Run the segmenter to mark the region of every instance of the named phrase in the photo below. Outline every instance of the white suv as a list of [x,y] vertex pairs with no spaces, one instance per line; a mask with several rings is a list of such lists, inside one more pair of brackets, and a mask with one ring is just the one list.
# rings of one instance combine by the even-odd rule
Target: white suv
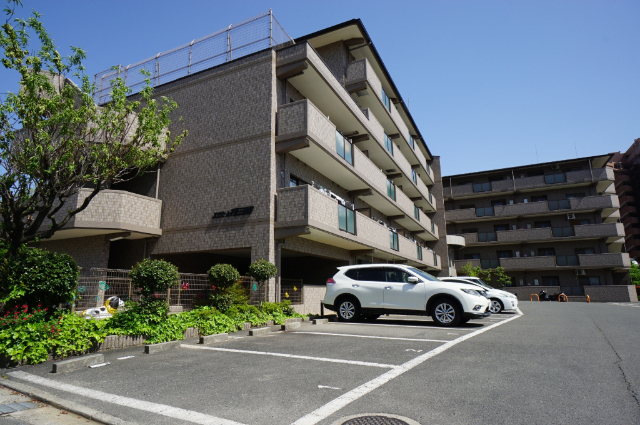
[[483,282],[480,278],[476,277],[461,276],[455,277],[441,278],[440,280],[447,282],[468,283],[476,286],[476,289],[486,291],[486,293],[491,302],[490,312],[494,315],[503,311],[512,311],[517,309],[518,305],[518,301],[516,296],[506,291],[499,290],[492,287]]
[[335,275],[327,281],[327,290],[323,303],[326,308],[336,312],[340,321],[357,321],[361,316],[366,320],[374,320],[382,314],[396,314],[427,315],[432,317],[436,324],[443,326],[454,326],[472,319],[489,317],[490,300],[474,285],[452,282],[444,283],[429,274],[410,266],[385,264],[371,264],[340,267]]

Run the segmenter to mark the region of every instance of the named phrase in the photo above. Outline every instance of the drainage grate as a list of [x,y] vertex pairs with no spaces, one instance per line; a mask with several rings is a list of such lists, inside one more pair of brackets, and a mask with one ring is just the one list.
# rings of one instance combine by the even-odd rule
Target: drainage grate
[[0,415],[11,413],[22,410],[26,410],[35,408],[39,407],[37,404],[29,402],[19,402],[21,403],[16,403],[0,404]]
[[385,416],[363,416],[359,417],[353,418],[347,421],[342,423],[342,425],[409,425],[408,423],[402,420],[396,418]]

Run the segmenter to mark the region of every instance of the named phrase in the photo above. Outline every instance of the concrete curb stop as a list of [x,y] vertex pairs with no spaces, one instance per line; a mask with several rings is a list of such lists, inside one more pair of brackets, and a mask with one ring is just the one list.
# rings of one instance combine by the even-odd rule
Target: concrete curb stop
[[171,341],[169,342],[154,344],[145,345],[145,354],[153,354],[165,351],[176,348],[180,346],[181,341]]
[[270,327],[265,327],[261,328],[249,329],[249,336],[258,336],[270,334],[272,332]]
[[312,323],[315,325],[327,324],[329,321],[330,320],[325,318],[323,319],[314,319]]
[[92,355],[84,356],[76,358],[53,363],[52,368],[52,373],[61,373],[73,371],[93,365],[97,364],[104,363],[104,354],[94,354]]
[[281,330],[284,331],[288,331],[293,329],[300,328],[301,324],[300,322],[292,322],[290,323],[286,323],[282,325],[281,326]]
[[220,333],[222,334],[217,334],[204,336],[200,336],[199,340],[199,344],[208,344],[216,342],[219,342],[227,340],[229,336],[228,333]]
[[77,403],[60,398],[49,393],[22,383],[13,381],[11,377],[10,380],[4,379],[0,381],[0,385],[21,393],[52,406],[97,422],[108,425],[138,425],[134,422],[127,421],[97,410],[81,405]]

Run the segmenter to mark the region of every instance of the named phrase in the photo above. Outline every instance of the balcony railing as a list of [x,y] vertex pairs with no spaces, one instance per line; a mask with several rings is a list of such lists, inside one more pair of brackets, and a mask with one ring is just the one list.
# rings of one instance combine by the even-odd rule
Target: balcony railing
[[[87,208],[77,214],[69,221],[65,227],[55,234],[54,238],[77,237],[79,233],[93,229],[110,230],[117,232],[127,231],[133,233],[158,236],[162,234],[160,226],[162,201],[125,191],[117,190],[101,190],[89,204]],[[59,222],[68,210],[77,208],[81,205],[90,193],[92,189],[80,189],[76,194],[67,199],[64,208],[59,211],[56,218]],[[68,236],[66,230],[73,229],[77,231],[75,236]],[[47,226],[48,222],[44,222],[43,228]]]
[[619,208],[619,203],[616,195],[602,195],[598,196],[591,196],[558,201],[545,201],[505,205],[490,207],[449,210],[445,212],[447,222],[451,222],[472,221],[476,218],[491,217],[501,218],[531,215],[541,215],[554,213],[556,211],[570,210],[576,212],[594,210],[610,210],[608,214],[612,213],[615,209]]
[[[427,266],[436,267],[428,255],[421,261],[417,255],[416,244],[384,225],[362,214],[352,210],[348,206],[342,206],[339,201],[308,185],[277,189],[277,209],[276,232],[292,229],[296,230],[293,235],[301,234],[306,238],[345,249],[352,250],[359,250],[371,248],[376,251],[375,255],[397,260],[407,260],[420,267]],[[285,232],[281,237],[288,237]],[[389,239],[393,238],[394,242]]]
[[[527,177],[521,178],[500,180],[489,182],[481,182],[450,187],[445,187],[444,192],[445,198],[459,198],[480,196],[488,192],[492,193],[513,192],[519,190],[544,190],[548,189],[550,185],[562,184],[571,185],[588,184],[592,183],[592,173],[588,170],[578,170],[565,173],[559,173],[548,175]],[[614,180],[614,173],[612,169],[608,167],[593,169],[593,182],[605,182]]]
[[466,245],[470,246],[488,242],[498,242],[498,244],[514,244],[518,243],[551,240],[554,238],[568,238],[573,237],[579,239],[593,239],[608,238],[610,243],[625,236],[625,230],[622,223],[601,223],[599,224],[578,225],[574,226],[537,228],[527,229],[518,229],[493,232],[467,233],[462,235],[465,239]]

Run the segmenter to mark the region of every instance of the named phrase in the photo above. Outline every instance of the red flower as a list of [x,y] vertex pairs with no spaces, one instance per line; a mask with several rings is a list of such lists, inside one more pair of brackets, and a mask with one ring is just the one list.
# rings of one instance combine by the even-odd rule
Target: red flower
[[160,296],[158,294],[154,294],[154,296],[156,299]]
[[215,290],[216,290],[216,286],[214,285],[212,285],[212,289]]

